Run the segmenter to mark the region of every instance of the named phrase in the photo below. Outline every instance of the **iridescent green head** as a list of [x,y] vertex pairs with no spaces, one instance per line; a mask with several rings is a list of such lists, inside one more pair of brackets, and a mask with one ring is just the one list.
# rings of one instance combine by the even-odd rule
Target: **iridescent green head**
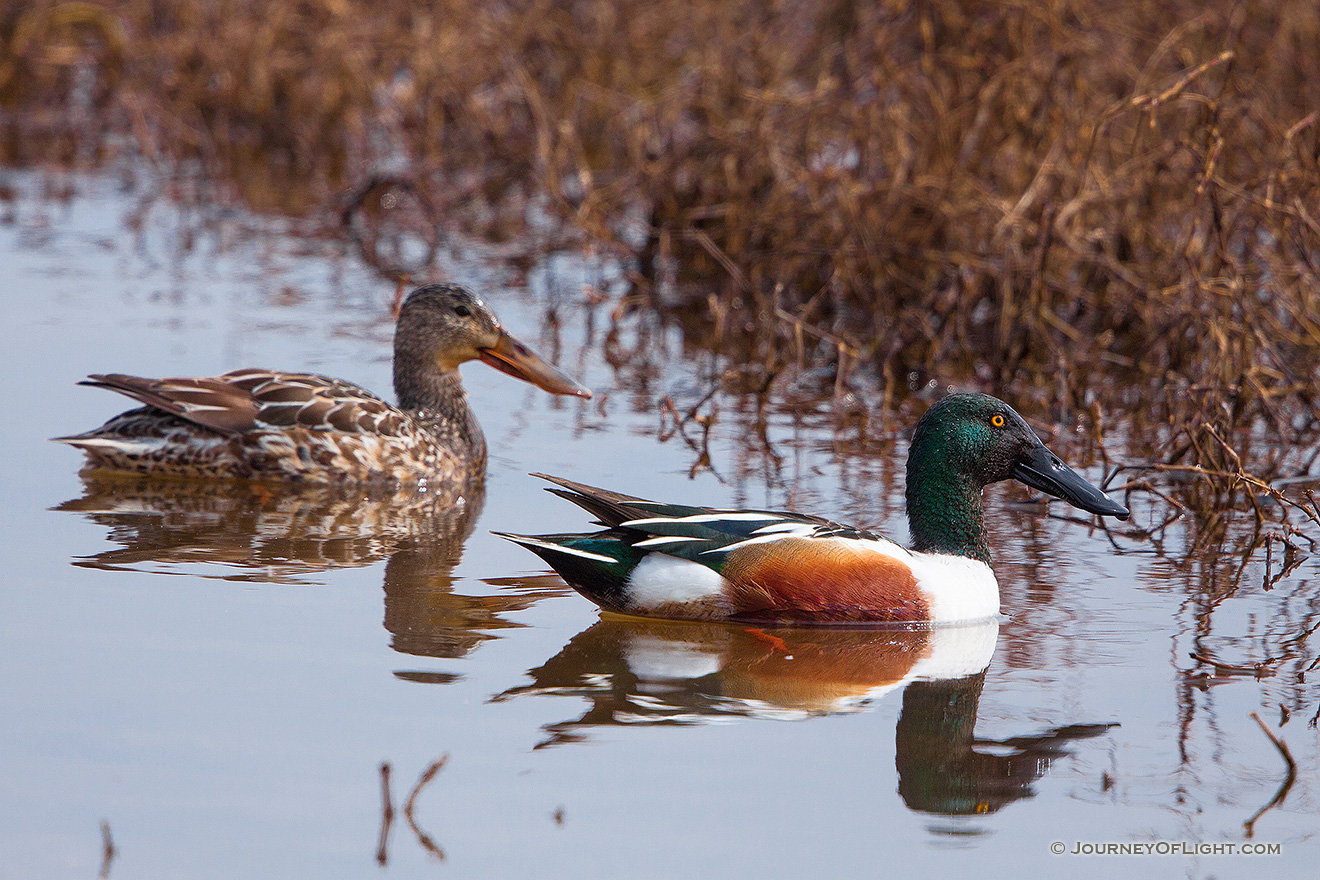
[[989,395],[964,393],[948,395],[928,409],[917,425],[908,457],[906,499],[913,544],[916,550],[967,556],[989,562],[989,552],[985,537],[980,495],[984,485],[1012,478],[1091,513],[1127,519],[1128,509],[1086,481],[1049,451],[1022,418],[1007,404]]

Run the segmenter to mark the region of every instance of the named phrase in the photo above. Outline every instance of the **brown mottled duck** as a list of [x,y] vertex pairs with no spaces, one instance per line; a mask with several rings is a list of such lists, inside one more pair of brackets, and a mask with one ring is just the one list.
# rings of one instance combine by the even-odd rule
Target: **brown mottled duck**
[[482,430],[466,399],[457,367],[466,361],[479,360],[552,393],[590,397],[590,391],[559,371],[510,335],[479,296],[456,284],[430,284],[414,290],[401,305],[394,340],[395,407],[355,384],[319,375],[260,369],[240,369],[217,377],[148,379],[119,374],[97,374],[80,383],[121,392],[145,404],[83,434],[54,438],[86,451],[90,467],[162,475],[326,482],[427,482],[449,484],[472,482],[483,477],[488,453]]

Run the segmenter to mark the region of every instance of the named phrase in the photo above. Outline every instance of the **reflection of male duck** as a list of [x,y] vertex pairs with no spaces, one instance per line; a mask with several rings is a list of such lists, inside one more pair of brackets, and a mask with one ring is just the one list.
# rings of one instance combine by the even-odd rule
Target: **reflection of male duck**
[[900,794],[909,809],[947,815],[990,814],[1014,801],[1033,796],[1031,785],[1048,771],[1053,760],[1069,753],[1065,747],[1072,740],[1101,736],[1112,724],[1080,724],[1050,729],[1042,733],[999,740],[980,739],[974,736],[979,701],[985,677],[983,672],[964,679],[913,682],[904,690],[902,710],[896,728],[896,760]]
[[554,694],[585,698],[590,704],[580,718],[546,726],[550,736],[541,746],[581,741],[592,727],[633,724],[697,724],[708,718],[728,715],[789,719],[865,710],[886,693],[903,688],[903,707],[895,730],[899,792],[911,809],[955,815],[991,812],[1016,799],[1031,796],[1031,784],[1044,774],[1069,740],[1101,734],[1109,725],[1078,725],[996,742],[973,737],[980,694],[997,639],[998,622],[923,630],[812,627],[763,629],[724,623],[627,618],[606,614],[540,667],[529,671],[533,683],[510,689],[496,698],[501,700],[527,694]]
[[505,692],[504,697],[525,693],[555,693],[586,697],[593,705],[582,719],[550,727],[554,738],[575,738],[575,728],[641,722],[696,722],[705,716],[729,714],[757,717],[794,718],[863,710],[884,694],[913,680],[963,678],[987,667],[997,639],[998,622],[991,620],[974,625],[923,630],[883,629],[868,627],[757,628],[724,623],[651,620],[608,615],[574,638],[560,653],[530,673],[534,683]]
[[480,486],[467,487],[465,496],[375,485],[289,484],[277,488],[242,480],[171,480],[133,475],[90,472],[83,475],[85,494],[56,508],[80,513],[110,529],[110,539],[121,546],[73,562],[81,567],[188,574],[254,582],[295,582],[321,571],[371,565],[384,561],[385,625],[393,636],[393,647],[402,653],[457,658],[493,634],[489,631],[515,625],[500,615],[527,607],[544,596],[565,592],[565,588],[502,590],[492,597],[455,594],[451,577],[482,508],[485,494]]

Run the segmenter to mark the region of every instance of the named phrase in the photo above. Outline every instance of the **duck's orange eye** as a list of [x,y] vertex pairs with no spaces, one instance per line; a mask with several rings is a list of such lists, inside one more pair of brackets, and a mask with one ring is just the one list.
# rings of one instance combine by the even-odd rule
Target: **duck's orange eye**
[[1001,414],[995,414],[991,416],[990,421],[992,425],[997,428],[1002,428],[1005,424],[1005,417]]

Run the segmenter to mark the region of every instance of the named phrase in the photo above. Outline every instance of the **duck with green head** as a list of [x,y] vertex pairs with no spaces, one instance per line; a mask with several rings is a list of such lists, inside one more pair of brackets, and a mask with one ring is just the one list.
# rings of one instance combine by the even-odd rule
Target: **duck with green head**
[[501,535],[537,553],[573,587],[606,610],[648,616],[804,623],[945,623],[989,618],[999,614],[999,596],[985,533],[981,490],[989,484],[1013,478],[1090,513],[1127,519],[1128,509],[1082,478],[1048,450],[1022,418],[1005,402],[984,394],[951,394],[933,405],[918,422],[908,454],[906,498],[912,545],[911,550],[868,530],[841,525],[818,517],[787,512],[722,510],[653,502],[544,475],[559,488],[549,489],[592,513],[606,529],[591,534]]

